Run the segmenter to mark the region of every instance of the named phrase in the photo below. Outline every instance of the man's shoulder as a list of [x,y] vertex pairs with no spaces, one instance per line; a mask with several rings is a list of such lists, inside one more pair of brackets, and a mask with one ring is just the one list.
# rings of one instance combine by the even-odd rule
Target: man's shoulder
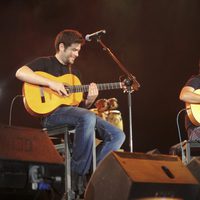
[[196,74],[198,75],[192,75],[186,83],[185,86],[189,86],[195,88],[195,89],[200,88],[200,74]]
[[51,61],[55,59],[54,56],[42,56],[35,59],[45,61]]
[[50,62],[53,58],[53,56],[40,56],[42,57],[37,57],[30,62],[31,63],[36,63],[34,62],[38,63],[42,63],[41,62],[43,63],[46,62]]
[[38,57],[33,60],[30,62],[26,64],[29,67],[33,70],[36,71],[46,71],[48,67],[52,65],[53,62],[52,61],[53,57],[52,59],[52,56],[45,56],[41,57]]
[[190,80],[195,80],[193,79],[200,80],[200,74],[193,74],[195,75],[191,75],[189,79]]

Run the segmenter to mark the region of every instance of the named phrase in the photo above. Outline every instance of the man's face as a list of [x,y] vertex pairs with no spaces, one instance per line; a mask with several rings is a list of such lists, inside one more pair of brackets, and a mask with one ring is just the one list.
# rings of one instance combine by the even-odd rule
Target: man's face
[[60,52],[61,58],[63,62],[63,63],[68,64],[73,64],[75,60],[79,55],[79,52],[81,48],[81,44],[77,43],[73,43],[73,44],[65,49],[64,47],[60,49]]

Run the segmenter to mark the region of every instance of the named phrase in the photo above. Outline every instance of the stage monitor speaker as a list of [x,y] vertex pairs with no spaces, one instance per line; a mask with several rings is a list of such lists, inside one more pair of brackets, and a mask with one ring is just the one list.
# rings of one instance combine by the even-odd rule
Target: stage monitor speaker
[[63,160],[62,158],[56,150],[52,142],[48,136],[47,133],[39,129],[28,128],[22,127],[10,127],[2,125],[0,125],[0,159],[13,160],[29,161],[49,163],[63,164]]
[[19,195],[25,195],[27,192],[27,195],[35,193],[40,190],[44,190],[45,187],[51,189],[53,188],[60,192],[64,192],[64,173],[65,171],[63,159],[60,155],[56,150],[52,142],[46,133],[39,129],[26,128],[22,127],[11,127],[0,125],[0,192],[0,196]]
[[142,198],[157,198],[161,197],[168,198],[180,198],[186,200],[196,200],[198,195],[199,189],[199,183],[186,167],[182,163],[180,159],[176,156],[160,155],[153,154],[151,155],[140,153],[116,152],[112,152],[100,163],[95,172],[92,176],[90,180],[86,189],[85,196],[85,200],[130,200]]
[[193,157],[191,161],[188,163],[187,167],[193,175],[193,177],[194,175],[199,182],[200,182],[200,158],[198,157]]

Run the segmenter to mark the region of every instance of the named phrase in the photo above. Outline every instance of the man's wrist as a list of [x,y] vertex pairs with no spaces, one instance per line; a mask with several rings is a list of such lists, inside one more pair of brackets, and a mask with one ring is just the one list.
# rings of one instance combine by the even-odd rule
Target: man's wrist
[[94,103],[95,99],[96,98],[92,98],[90,97],[86,99],[85,102],[86,107],[89,107]]

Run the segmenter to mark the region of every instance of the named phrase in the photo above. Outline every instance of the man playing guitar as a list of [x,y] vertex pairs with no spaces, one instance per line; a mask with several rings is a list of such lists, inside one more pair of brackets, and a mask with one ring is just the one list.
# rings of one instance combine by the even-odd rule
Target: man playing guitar
[[[200,74],[192,76],[186,83],[182,90],[181,90],[179,98],[186,103],[187,113],[185,120],[185,125],[188,135],[188,139],[191,140],[200,140]],[[200,67],[200,63],[199,61],[199,65]]]
[[[110,152],[119,149],[125,140],[125,135],[122,130],[97,116],[92,112],[87,109],[91,106],[97,97],[99,92],[98,84],[92,83],[86,86],[87,95],[86,99],[82,99],[82,88],[78,86],[75,88],[65,87],[69,84],[74,85],[80,84],[79,79],[80,77],[78,72],[72,65],[78,56],[82,46],[84,44],[84,40],[81,34],[75,30],[66,29],[60,32],[55,39],[55,56],[40,57],[26,64],[17,70],[16,77],[25,83],[23,92],[25,97],[25,106],[30,113],[34,115],[40,115],[42,118],[42,127],[52,127],[60,125],[69,125],[75,127],[75,135],[73,145],[73,151],[71,167],[74,180],[78,180],[80,182],[89,171],[91,165],[92,155],[93,134],[96,129],[97,137],[103,141],[97,146],[97,164]],[[77,188],[75,182],[73,190],[76,192]],[[79,102],[86,107],[84,108],[80,107]],[[121,84],[117,84],[117,87],[122,88]],[[59,101],[61,103],[50,103],[55,101],[55,102]],[[38,96],[38,100],[35,104],[36,98]],[[70,75],[65,77],[66,74]]]

